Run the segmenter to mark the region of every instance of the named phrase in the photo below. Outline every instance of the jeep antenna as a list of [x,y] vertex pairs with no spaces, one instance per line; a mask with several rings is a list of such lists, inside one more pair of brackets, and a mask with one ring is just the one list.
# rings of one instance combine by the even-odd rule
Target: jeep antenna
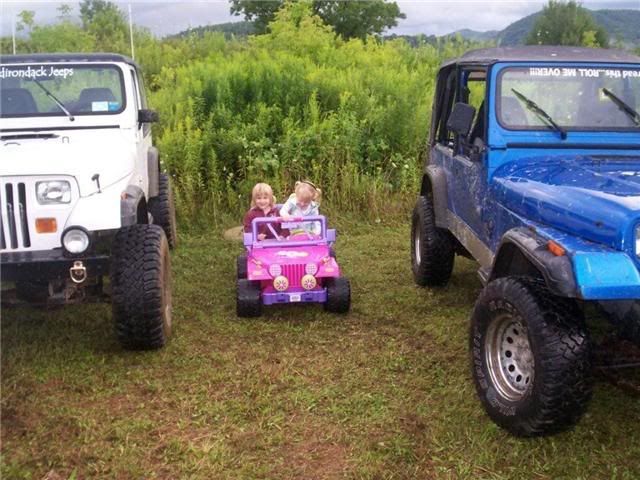
[[132,14],[131,3],[128,4],[129,22],[130,38],[131,52],[132,60],[135,60],[134,44],[133,35],[133,29]]
[[16,31],[15,26],[16,28],[15,21],[15,17],[12,17],[12,39],[13,53],[15,56],[16,52]]

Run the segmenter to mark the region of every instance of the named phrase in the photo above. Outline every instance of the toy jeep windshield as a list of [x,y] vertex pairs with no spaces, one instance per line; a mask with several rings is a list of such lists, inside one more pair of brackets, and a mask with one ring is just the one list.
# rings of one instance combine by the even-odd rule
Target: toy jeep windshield
[[[117,335],[123,345],[130,348],[157,348],[164,344],[171,328],[171,293],[169,248],[176,244],[174,207],[168,176],[160,172],[158,152],[152,144],[150,123],[157,120],[157,114],[147,108],[139,67],[125,56],[109,54],[52,54],[45,55],[0,56],[0,140],[2,144],[2,172],[0,178],[0,254],[2,282],[11,282],[19,299],[38,304],[61,304],[89,299],[111,299]],[[110,277],[108,284],[103,284],[104,277]]]
[[[294,303],[322,303],[327,311],[338,313],[346,313],[350,307],[350,285],[348,279],[342,275],[331,246],[336,238],[336,231],[326,227],[326,218],[321,215],[286,220],[280,217],[265,217],[257,218],[252,221],[252,232],[243,234],[246,253],[237,258],[237,314],[241,317],[249,317],[260,316],[262,305]],[[268,232],[264,238],[259,233],[263,224]]]
[[526,47],[475,50],[443,65],[438,74],[429,140],[430,150],[412,220],[411,253],[414,280],[425,287],[448,283],[456,254],[476,259],[484,288],[472,313],[470,343],[472,371],[479,397],[491,419],[514,434],[525,436],[548,434],[570,427],[582,416],[591,394],[591,340],[584,318],[585,307],[593,305],[607,315],[629,341],[640,342],[640,58],[621,51],[563,47]]

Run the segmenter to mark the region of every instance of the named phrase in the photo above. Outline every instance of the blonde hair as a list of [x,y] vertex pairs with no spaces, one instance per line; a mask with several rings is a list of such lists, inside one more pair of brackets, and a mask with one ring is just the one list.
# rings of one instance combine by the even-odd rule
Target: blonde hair
[[251,208],[257,206],[255,201],[258,196],[263,195],[268,195],[270,198],[270,206],[273,207],[276,202],[275,196],[273,195],[273,191],[270,185],[266,183],[257,183],[252,190]]
[[311,182],[307,180],[297,181],[294,189],[296,198],[301,198],[306,201],[313,201],[319,204],[321,199],[321,191],[316,185]]

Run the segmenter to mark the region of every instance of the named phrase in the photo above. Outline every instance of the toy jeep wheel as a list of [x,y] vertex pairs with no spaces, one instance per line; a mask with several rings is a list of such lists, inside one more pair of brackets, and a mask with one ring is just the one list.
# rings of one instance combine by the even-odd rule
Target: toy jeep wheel
[[238,256],[236,260],[236,267],[237,279],[247,279],[247,254],[243,253]]
[[169,247],[172,249],[177,246],[177,234],[176,227],[175,208],[172,190],[168,174],[162,173],[159,176],[159,189],[158,196],[150,198],[148,208],[153,217],[153,223],[160,226],[164,231],[168,241]]
[[257,317],[261,315],[262,306],[261,299],[261,292],[259,282],[256,282],[245,279],[237,279],[237,300],[236,304],[237,316],[242,317]]
[[445,285],[449,280],[453,269],[455,252],[452,238],[447,231],[436,227],[432,200],[425,196],[419,196],[412,215],[411,249],[412,268],[415,282],[422,286],[430,286]]
[[171,310],[172,306],[169,246],[163,229],[156,225],[134,225],[119,229],[113,244],[113,259],[111,275],[112,293],[112,307],[117,337],[124,347],[130,349],[157,349],[165,344],[171,332]]
[[325,283],[327,290],[327,300],[324,306],[325,310],[335,313],[345,313],[349,311],[350,307],[350,284],[347,278],[343,277],[337,278],[330,278],[325,281]]
[[533,436],[550,434],[569,428],[577,422],[586,409],[592,390],[589,340],[581,313],[573,301],[552,296],[544,286],[532,280],[519,277],[504,277],[489,283],[479,297],[472,316],[470,342],[473,375],[478,394],[488,415],[499,425],[517,436]]

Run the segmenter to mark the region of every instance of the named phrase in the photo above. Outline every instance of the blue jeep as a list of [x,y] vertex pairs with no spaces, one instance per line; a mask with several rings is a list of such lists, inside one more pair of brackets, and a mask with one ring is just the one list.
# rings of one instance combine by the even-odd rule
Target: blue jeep
[[443,65],[439,71],[433,105],[428,157],[412,219],[411,252],[414,279],[420,286],[446,285],[451,275],[456,254],[473,258],[480,264],[479,275],[484,286],[472,314],[470,332],[472,371],[477,391],[487,414],[499,425],[518,437],[551,434],[573,426],[585,411],[592,391],[591,342],[583,312],[596,308],[608,316],[628,339],[640,344],[640,84],[640,58],[622,51],[564,47],[534,47],[477,49]]

